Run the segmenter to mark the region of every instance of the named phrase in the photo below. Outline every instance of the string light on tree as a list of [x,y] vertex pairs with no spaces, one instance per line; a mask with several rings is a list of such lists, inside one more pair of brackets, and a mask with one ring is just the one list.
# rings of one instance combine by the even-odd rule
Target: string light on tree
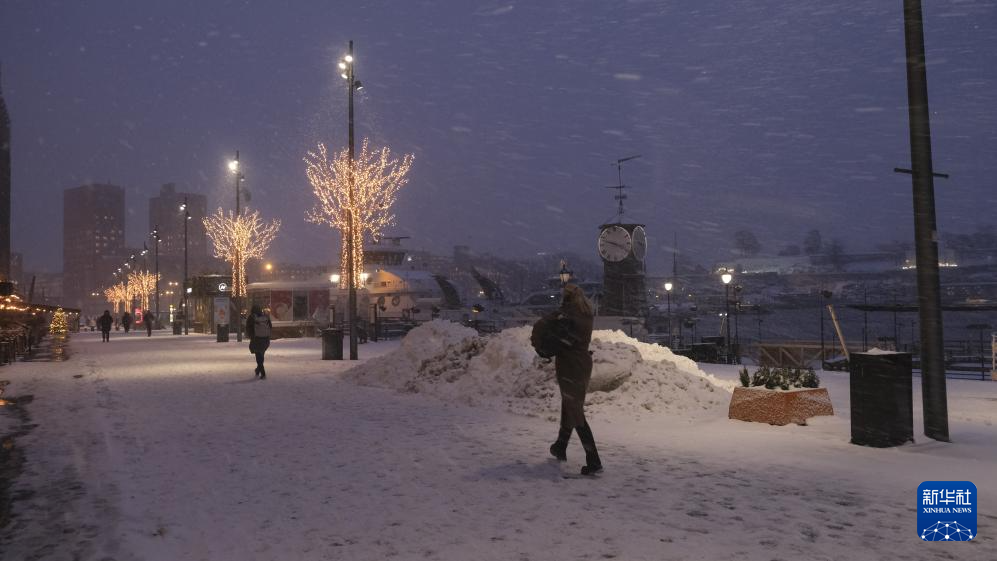
[[[361,287],[361,276],[364,268],[362,243],[365,233],[374,238],[381,236],[385,228],[394,224],[395,216],[391,211],[398,191],[409,182],[407,176],[415,156],[407,153],[400,161],[391,157],[390,149],[386,147],[377,150],[369,148],[369,141],[365,139],[354,161],[353,205],[350,204],[350,159],[348,149],[336,154],[331,161],[325,145],[319,143],[317,152],[309,152],[305,158],[307,175],[318,200],[312,210],[306,214],[306,220],[319,224],[325,224],[340,231],[342,236],[341,263],[343,278],[347,278],[348,250],[353,247],[353,277],[356,289]],[[347,239],[351,212],[353,228],[353,243],[349,244]]]
[[238,298],[246,296],[246,260],[256,258],[261,258],[269,248],[280,227],[280,221],[276,219],[267,224],[262,220],[258,211],[245,211],[238,216],[230,210],[227,216],[220,207],[214,214],[203,219],[206,232],[213,244],[214,256],[232,264],[232,296]]
[[50,326],[50,332],[54,334],[66,334],[68,331],[68,327],[66,314],[61,307],[56,309],[53,315]]
[[127,290],[130,302],[131,297],[138,297],[140,300],[140,307],[144,310],[149,309],[150,296],[155,292],[158,275],[149,271],[133,271],[128,274]]

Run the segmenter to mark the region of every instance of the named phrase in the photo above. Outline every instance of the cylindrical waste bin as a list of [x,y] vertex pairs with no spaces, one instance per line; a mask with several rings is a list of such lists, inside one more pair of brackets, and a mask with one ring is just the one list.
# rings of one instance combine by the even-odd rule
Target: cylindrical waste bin
[[343,360],[343,330],[330,328],[322,330],[322,360]]
[[229,342],[229,324],[217,324],[216,327],[216,333],[217,335],[216,342]]
[[172,322],[172,334],[175,335],[181,335],[182,333],[182,322],[178,320]]
[[851,442],[855,444],[876,447],[896,446],[913,440],[912,371],[912,359],[909,353],[886,352],[882,353],[850,353]]

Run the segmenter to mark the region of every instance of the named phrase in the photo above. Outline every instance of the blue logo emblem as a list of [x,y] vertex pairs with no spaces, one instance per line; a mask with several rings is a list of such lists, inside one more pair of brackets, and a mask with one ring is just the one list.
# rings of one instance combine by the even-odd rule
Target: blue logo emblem
[[918,513],[917,518],[919,535],[923,541],[968,541],[977,537],[977,487],[969,481],[925,481],[918,488],[917,495]]

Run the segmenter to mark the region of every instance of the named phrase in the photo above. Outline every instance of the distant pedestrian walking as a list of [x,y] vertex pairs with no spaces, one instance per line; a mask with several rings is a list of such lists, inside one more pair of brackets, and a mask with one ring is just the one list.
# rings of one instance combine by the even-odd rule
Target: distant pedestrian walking
[[147,333],[147,337],[151,337],[154,321],[155,323],[155,318],[151,311],[145,310],[142,316],[145,326]]
[[129,333],[132,323],[132,317],[130,313],[126,311],[122,314],[121,322],[124,329],[125,333]]
[[250,352],[255,355],[257,366],[255,370],[256,376],[262,379],[266,379],[266,372],[264,366],[264,359],[265,353],[269,346],[272,329],[272,323],[269,315],[265,314],[259,304],[254,304],[247,319],[245,332],[250,339],[249,348]]
[[593,365],[592,357],[589,348],[593,327],[593,309],[583,292],[577,285],[569,284],[563,288],[563,297],[560,309],[546,319],[565,332],[561,338],[567,342],[555,354],[555,373],[561,396],[561,414],[558,438],[550,448],[550,453],[560,461],[566,461],[566,450],[572,433],[577,432],[586,454],[586,465],[581,468],[582,475],[592,475],[603,470],[593,435],[584,414],[584,403]]
[[99,324],[102,336],[102,342],[109,342],[109,336],[112,325],[114,323],[113,318],[108,310],[105,310],[102,316],[98,317],[98,324]]

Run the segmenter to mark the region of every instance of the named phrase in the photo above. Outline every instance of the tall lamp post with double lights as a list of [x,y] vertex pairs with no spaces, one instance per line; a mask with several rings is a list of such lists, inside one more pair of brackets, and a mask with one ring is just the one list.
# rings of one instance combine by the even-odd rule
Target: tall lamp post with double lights
[[[234,177],[235,182],[236,202],[235,213],[237,221],[241,215],[241,208],[240,204],[241,196],[241,182],[246,178],[240,169],[239,152],[240,151],[236,150],[235,159],[229,162],[228,166]],[[242,342],[242,330],[243,316],[241,292],[237,292],[234,296],[234,303],[237,313],[236,338],[237,342]],[[246,278],[243,278],[240,284],[233,283],[234,287],[238,291],[245,291]],[[244,269],[239,252],[240,251],[236,250],[235,261],[236,267]]]
[[349,189],[349,207],[347,230],[347,265],[348,301],[347,319],[349,334],[350,360],[358,360],[356,320],[356,307],[357,303],[354,255],[356,250],[354,233],[355,221],[355,176],[354,171],[355,167],[354,126],[354,91],[359,91],[363,87],[361,82],[355,78],[355,67],[353,53],[353,41],[349,40],[349,52],[338,64],[343,79],[347,81],[348,87],[348,152],[350,164]]
[[667,325],[669,348],[673,347],[673,339],[671,319],[670,300],[670,295],[674,285],[671,281],[665,281],[664,288],[666,292]]
[[183,310],[184,334],[189,335],[189,302],[188,298],[189,290],[188,285],[189,281],[188,276],[188,223],[191,219],[189,209],[187,196],[185,194],[184,201],[180,207],[183,217],[184,245],[184,265],[183,274],[184,278],[183,283]]
[[729,271],[726,271],[720,276],[725,288],[725,318],[724,322],[725,326],[725,362],[729,363],[731,346],[730,328],[729,287],[733,277]]

